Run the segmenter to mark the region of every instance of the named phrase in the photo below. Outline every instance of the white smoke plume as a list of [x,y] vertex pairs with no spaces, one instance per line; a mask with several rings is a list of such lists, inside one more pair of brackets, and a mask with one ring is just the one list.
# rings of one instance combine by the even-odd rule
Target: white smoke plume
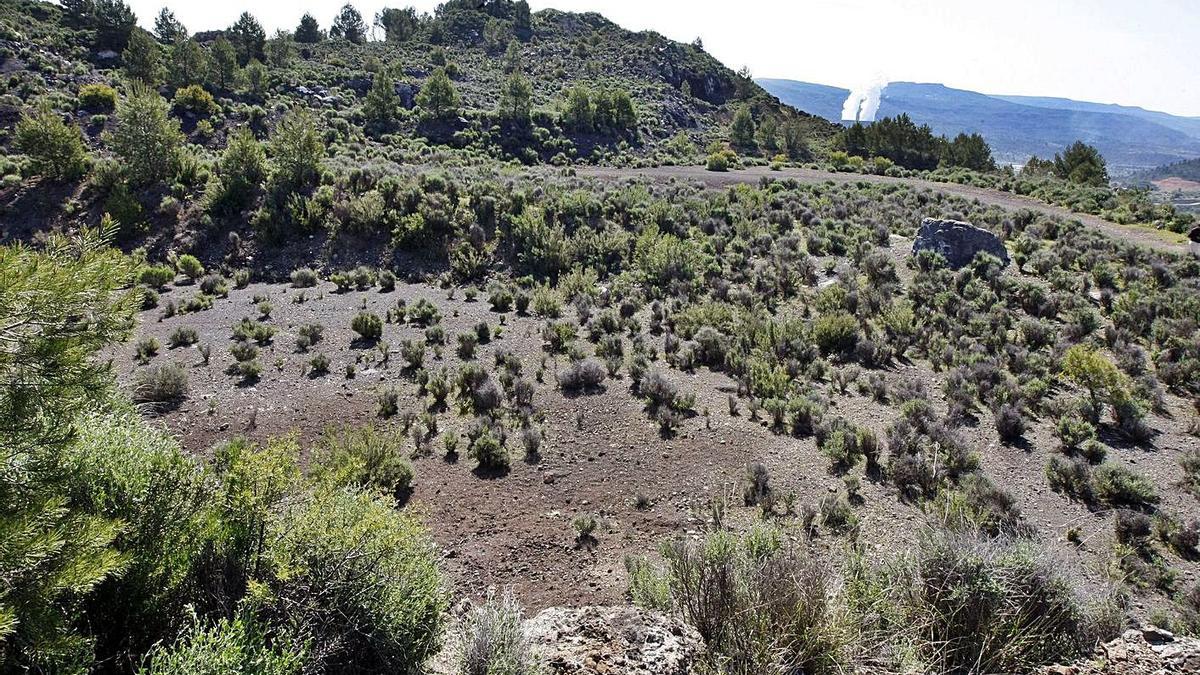
[[873,121],[880,105],[882,92],[889,82],[883,75],[878,75],[867,83],[852,90],[844,103],[841,117],[843,121],[860,121],[864,122]]

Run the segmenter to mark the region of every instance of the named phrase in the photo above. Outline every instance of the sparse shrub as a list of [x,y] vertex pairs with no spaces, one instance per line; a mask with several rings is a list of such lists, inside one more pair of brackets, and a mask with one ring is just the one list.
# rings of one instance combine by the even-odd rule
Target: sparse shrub
[[576,531],[576,541],[587,541],[593,539],[593,534],[598,524],[596,517],[592,514],[581,514],[574,517],[571,522],[572,528]]
[[773,492],[770,482],[769,472],[763,464],[756,462],[747,466],[743,480],[743,503],[747,506],[765,505],[768,509],[773,499]]
[[235,339],[245,341],[252,341],[259,345],[265,345],[270,343],[278,330],[275,326],[252,320],[245,316],[239,323],[234,325],[232,332]]
[[290,278],[293,286],[297,288],[309,288],[317,286],[319,280],[316,272],[311,269],[306,267],[295,270],[291,273]]
[[456,352],[461,360],[470,360],[474,358],[476,349],[479,341],[477,335],[472,331],[467,333],[462,333],[457,336],[457,345]]
[[160,342],[152,336],[148,336],[139,339],[135,345],[135,355],[138,361],[144,364],[150,361],[150,359],[157,355],[161,347]]
[[379,340],[382,336],[383,328],[383,323],[380,317],[374,313],[366,312],[361,312],[352,319],[351,326],[352,330],[358,334],[362,340],[370,342]]
[[310,371],[313,375],[322,376],[328,373],[331,362],[330,358],[326,354],[318,353],[309,360]]
[[168,339],[168,343],[171,348],[175,348],[194,345],[199,341],[199,335],[195,328],[182,326],[177,328],[173,331]]
[[172,363],[145,369],[138,372],[132,388],[132,399],[137,403],[142,403],[162,405],[177,402],[187,397],[188,387],[188,378],[186,370],[179,364]]
[[538,670],[529,642],[523,631],[521,607],[510,591],[498,596],[490,591],[484,604],[472,608],[463,621],[461,675],[535,675]]
[[1112,505],[1126,505],[1136,507],[1148,507],[1159,502],[1159,497],[1152,482],[1143,475],[1135,473],[1121,465],[1113,463],[1104,463],[1093,472],[1093,493],[1099,499]]
[[605,366],[595,358],[588,358],[573,363],[561,370],[558,376],[559,387],[563,390],[571,392],[595,390],[604,382],[606,375]]
[[399,392],[394,388],[389,387],[379,392],[377,396],[377,415],[382,418],[390,418],[395,416],[399,411]]
[[401,342],[400,349],[401,357],[405,362],[408,369],[415,370],[421,367],[424,362],[426,351],[426,347],[424,343],[418,340],[410,340],[406,339]]
[[1046,472],[1050,487],[1071,497],[1085,501],[1091,499],[1091,472],[1086,462],[1076,459],[1070,459],[1057,456],[1052,456],[1048,461]]
[[139,281],[151,289],[160,290],[173,281],[175,276],[175,270],[165,265],[146,266],[139,272]]

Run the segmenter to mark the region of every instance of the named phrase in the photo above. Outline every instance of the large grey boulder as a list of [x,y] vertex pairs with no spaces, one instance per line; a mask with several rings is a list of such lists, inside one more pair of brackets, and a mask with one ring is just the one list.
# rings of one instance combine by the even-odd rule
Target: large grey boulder
[[951,268],[958,269],[968,265],[981,250],[1000,259],[1005,266],[1009,263],[1009,256],[1003,242],[990,232],[962,221],[926,218],[922,222],[912,249],[914,255],[923,250],[931,250],[942,254]]

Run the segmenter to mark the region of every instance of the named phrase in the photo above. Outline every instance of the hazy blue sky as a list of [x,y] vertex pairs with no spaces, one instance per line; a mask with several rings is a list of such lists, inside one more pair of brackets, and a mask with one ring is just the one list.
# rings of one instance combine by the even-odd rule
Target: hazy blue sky
[[[1143,107],[1200,117],[1200,0],[530,0],[534,9],[549,7],[579,11],[595,10],[631,30],[651,29],[684,42],[701,36],[708,51],[731,67],[748,66],[756,77],[777,77],[852,87],[879,78],[936,83],[990,93],[1056,96]],[[193,31],[226,26],[244,10],[251,10],[269,29],[294,27],[303,11],[311,11],[325,27],[345,0],[308,0],[252,3],[241,0],[131,0],[142,24],[148,26],[164,3]],[[372,1],[354,2],[369,23],[379,7],[412,5],[430,12],[437,2]]]

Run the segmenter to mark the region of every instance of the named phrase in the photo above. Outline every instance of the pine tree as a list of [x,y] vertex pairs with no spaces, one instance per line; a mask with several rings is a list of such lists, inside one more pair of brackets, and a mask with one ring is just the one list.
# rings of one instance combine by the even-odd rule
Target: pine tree
[[279,121],[272,133],[269,142],[271,150],[271,184],[274,191],[286,193],[305,191],[315,184],[320,174],[320,168],[325,149],[310,113],[302,109],[293,109]]
[[1060,178],[1074,183],[1099,187],[1107,185],[1109,181],[1106,164],[1101,154],[1096,148],[1081,141],[1076,141],[1065,149],[1061,154],[1056,154],[1053,161],[1055,174]]
[[226,90],[233,84],[238,63],[236,51],[231,43],[225,37],[220,37],[213,42],[210,54],[214,84],[220,89]]
[[173,87],[180,88],[193,84],[204,84],[208,83],[211,66],[209,57],[203,48],[193,39],[187,39],[171,47],[168,71],[168,80]]
[[375,15],[375,25],[379,26],[384,32],[386,40],[390,42],[406,42],[415,34],[419,26],[419,21],[415,8],[409,7],[404,9],[390,8],[384,8]]
[[309,13],[305,13],[302,17],[298,26],[294,34],[294,38],[296,42],[304,44],[314,44],[320,42],[324,39],[324,35],[315,18]]
[[97,49],[120,52],[124,50],[132,32],[136,25],[136,16],[130,7],[121,0],[96,0],[93,5],[91,22],[96,32],[96,45]]
[[447,74],[445,68],[439,67],[428,78],[418,94],[416,102],[428,119],[439,121],[446,121],[457,116],[460,99],[458,94]]
[[157,92],[139,83],[134,83],[117,106],[115,127],[112,133],[111,142],[114,151],[120,158],[129,180],[136,185],[157,183],[170,177],[177,166],[178,158],[184,139],[178,120],[169,116],[168,104]]
[[501,119],[506,122],[523,128],[529,123],[532,103],[532,89],[528,81],[518,72],[514,72],[506,80],[501,91],[499,107],[499,114]]
[[127,76],[155,87],[161,78],[161,47],[145,30],[135,29],[131,35],[126,48],[122,54],[122,59],[124,70]]
[[532,23],[530,7],[527,0],[518,0],[513,6],[513,31],[515,36],[520,39],[526,41],[530,39],[532,35]]
[[285,31],[281,30],[277,30],[275,34],[271,39],[267,41],[265,49],[268,64],[273,67],[278,68],[285,68],[291,63],[295,53],[295,49],[291,35]]
[[238,19],[226,32],[229,41],[235,49],[238,64],[244,66],[254,59],[261,61],[265,58],[264,49],[266,38],[265,32],[259,21],[248,12],[243,12]]
[[381,130],[389,128],[395,122],[398,100],[392,76],[385,69],[374,76],[371,87],[364,100],[363,113],[367,123]]
[[747,150],[755,149],[755,140],[756,126],[748,106],[742,106],[736,113],[731,126],[731,144],[737,148]]
[[510,73],[519,72],[522,68],[522,54],[520,45],[515,39],[509,41],[504,55],[502,59],[503,69],[505,73]]
[[591,94],[583,85],[577,85],[568,92],[565,108],[562,113],[562,124],[567,129],[579,133],[592,133],[595,129],[595,117]]
[[0,553],[0,670],[7,672],[85,672],[93,668],[90,642],[75,628],[83,597],[100,583],[121,571],[128,561],[111,546],[120,530],[118,524],[77,509],[66,493],[65,448],[73,436],[78,412],[110,391],[108,367],[93,355],[125,336],[133,323],[136,297],[131,260],[108,246],[97,232],[86,229],[74,240],[52,234],[41,252],[22,246],[0,246],[0,314],[6,318],[0,325],[0,414],[0,464],[8,468],[0,474],[0,532],[6,533]]
[[363,44],[366,39],[366,25],[360,12],[347,2],[341,9],[331,25],[330,30],[330,38],[342,38],[354,44]]
[[174,45],[179,43],[188,38],[188,32],[182,23],[178,20],[170,9],[163,7],[155,21],[155,35],[160,42],[167,45]]

